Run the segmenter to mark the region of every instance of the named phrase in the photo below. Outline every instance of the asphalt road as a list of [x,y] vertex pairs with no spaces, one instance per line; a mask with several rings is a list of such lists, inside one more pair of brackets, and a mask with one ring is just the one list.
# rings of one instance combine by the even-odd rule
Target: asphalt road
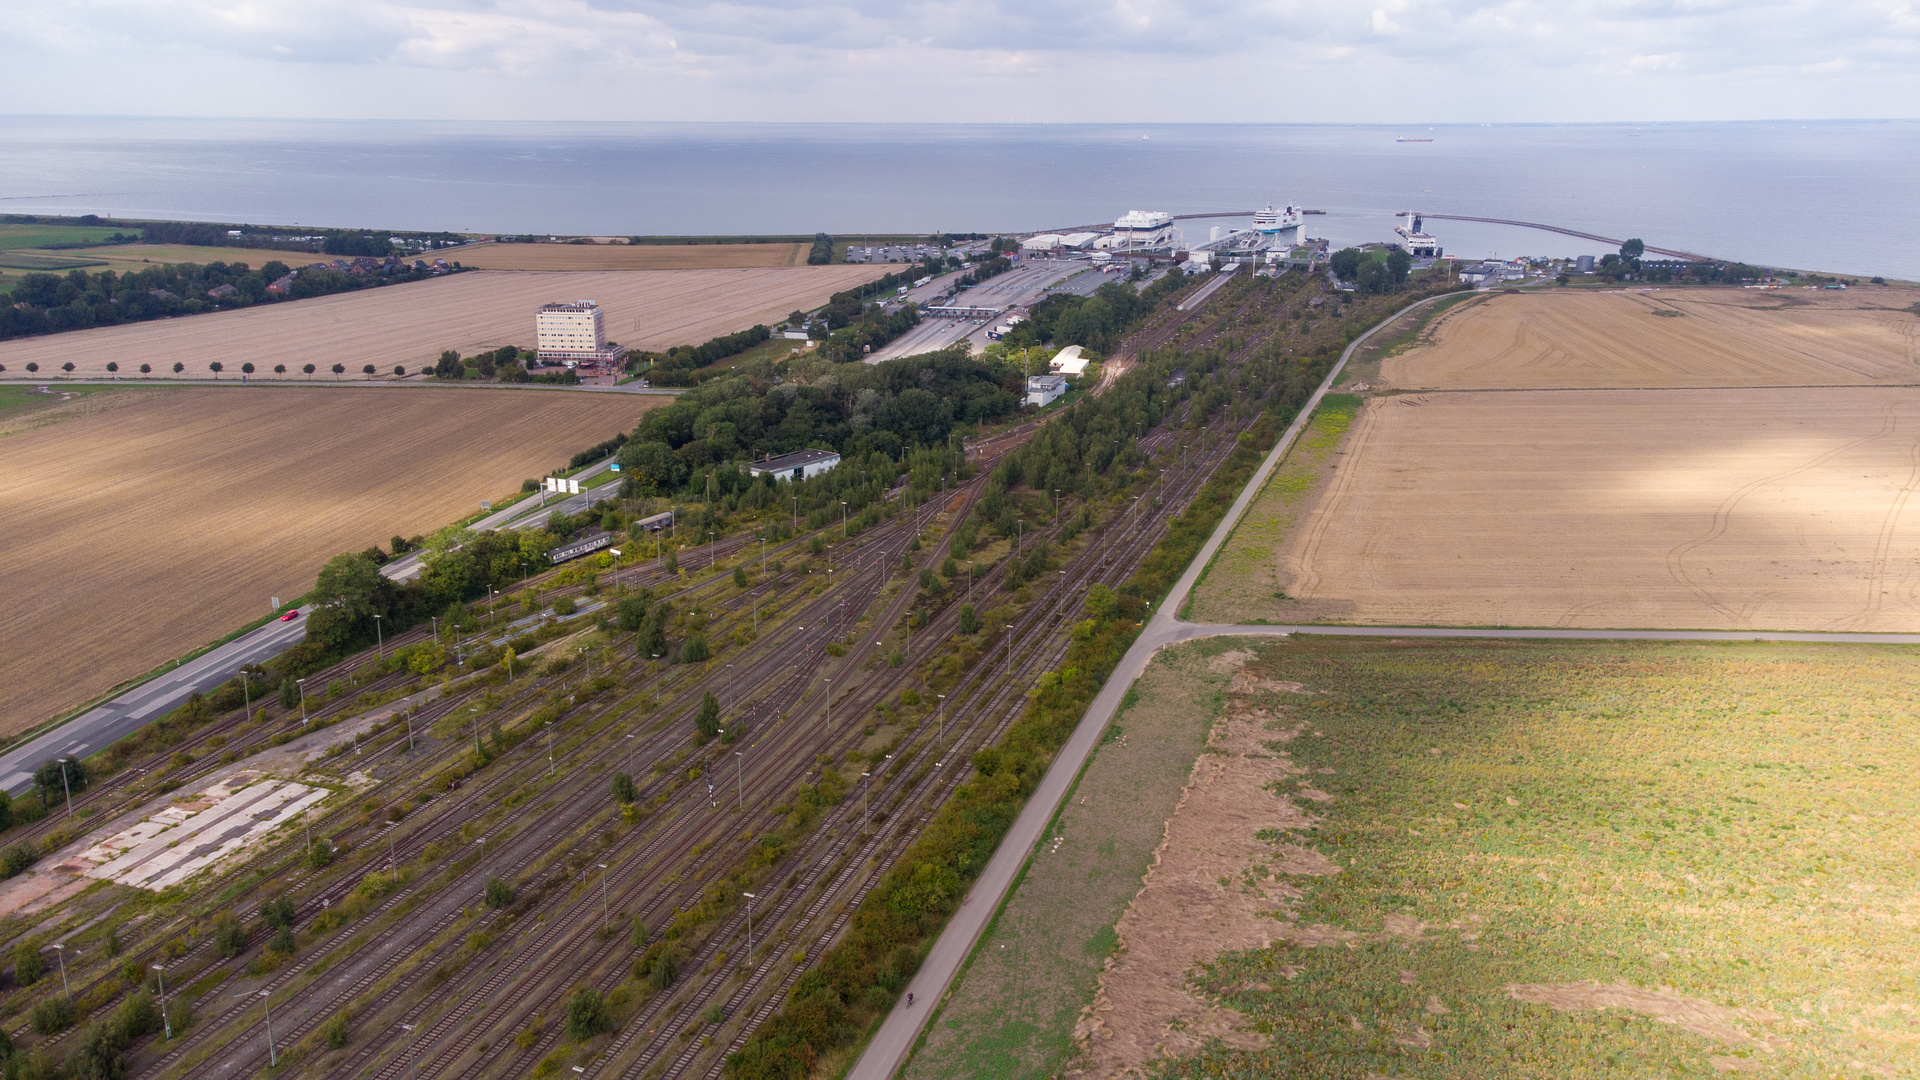
[[[483,517],[468,527],[476,531],[498,530],[504,528],[529,528],[545,522],[549,514],[557,510],[572,515],[583,513],[595,503],[614,497],[618,490],[618,483],[614,482],[559,499],[549,494],[544,505],[538,497],[522,501]],[[404,581],[418,574],[421,564],[421,552],[412,552],[381,566],[381,574],[393,581]],[[572,478],[585,482],[606,472],[613,465],[613,458],[608,458],[575,474]]]
[[[1920,645],[1920,634],[1816,633],[1518,628],[1456,628],[1361,626],[1192,624],[1176,617],[1198,579],[1338,377],[1351,354],[1390,318],[1354,340],[1253,476],[1104,685],[963,902],[906,988],[916,1001],[909,1007],[903,994],[848,1075],[849,1080],[887,1080],[900,1069],[930,1012],[939,1002],[994,915],[1132,684],[1159,650],[1181,642],[1215,636],[1278,636],[1299,633],[1363,636],[1615,640],[1734,641],[1757,640]],[[1401,309],[1393,318],[1422,305],[1428,300]]]
[[32,771],[44,761],[61,756],[85,757],[176,707],[195,691],[207,691],[232,677],[244,665],[263,662],[298,642],[305,634],[305,615],[309,609],[302,608],[302,617],[290,622],[273,621],[145,683],[46,732],[0,754],[0,787],[15,795],[29,788]]

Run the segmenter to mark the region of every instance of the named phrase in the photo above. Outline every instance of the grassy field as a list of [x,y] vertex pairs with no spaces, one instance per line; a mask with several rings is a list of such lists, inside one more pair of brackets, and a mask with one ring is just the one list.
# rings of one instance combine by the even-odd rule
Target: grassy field
[[70,332],[0,343],[0,360],[12,376],[31,360],[50,372],[71,359],[80,375],[100,375],[108,361],[118,361],[124,374],[146,361],[158,372],[170,372],[173,362],[186,363],[190,377],[208,378],[207,363],[220,359],[231,372],[248,360],[266,369],[280,362],[295,370],[311,361],[325,371],[338,361],[355,371],[368,362],[388,371],[395,363],[416,369],[450,347],[468,355],[508,344],[530,346],[536,309],[543,303],[584,298],[597,300],[605,311],[607,337],[636,349],[657,349],[697,343],[759,323],[781,322],[792,309],[816,307],[833,293],[885,274],[885,267],[843,266],[662,271],[550,272],[481,271],[318,298],[180,318]]
[[1114,945],[1113,926],[1138,888],[1194,758],[1201,748],[1229,677],[1206,668],[1203,646],[1184,646],[1162,653],[1142,678],[1094,754],[1001,915],[992,923],[905,1071],[906,1078],[1047,1077],[1071,1051],[1071,1034],[1080,1010],[1092,1000],[1097,978]]
[[806,266],[809,243],[669,245],[651,244],[547,244],[482,244],[441,253],[442,257],[482,269],[559,271],[666,270]]
[[[1238,642],[1246,659],[1145,886],[1116,931],[1124,948],[1103,978],[1089,1046],[1062,1074],[1114,1075],[1134,1067],[1159,1077],[1569,1077],[1755,1074],[1785,1078],[1920,1076],[1920,920],[1919,799],[1908,779],[1920,766],[1915,730],[1920,668],[1912,648],[1814,645],[1427,641],[1305,638]],[[1239,772],[1238,800],[1266,801],[1228,828],[1207,795],[1211,775]],[[1204,702],[1213,680],[1191,680],[1174,691]],[[1250,750],[1222,737],[1233,723],[1255,735]]]
[[29,224],[0,224],[0,251],[24,248],[40,248],[48,245],[101,242],[116,233],[126,231],[114,228],[70,225]]
[[[22,730],[263,613],[272,597],[292,598],[308,591],[321,564],[335,554],[437,529],[564,461],[574,452],[633,426],[639,415],[668,398],[640,395],[266,387],[119,391],[57,406],[20,423],[26,430],[0,438],[0,474],[12,478],[0,493],[0,547],[6,551],[10,601],[0,615],[0,735]],[[64,420],[34,424],[64,410]]]

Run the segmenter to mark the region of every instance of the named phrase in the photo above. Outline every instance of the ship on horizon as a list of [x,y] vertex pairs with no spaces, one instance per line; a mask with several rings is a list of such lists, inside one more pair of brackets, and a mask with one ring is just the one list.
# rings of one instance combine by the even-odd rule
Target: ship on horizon
[[1396,143],[1432,143],[1434,140],[1430,137],[1409,137],[1403,136],[1396,139]]

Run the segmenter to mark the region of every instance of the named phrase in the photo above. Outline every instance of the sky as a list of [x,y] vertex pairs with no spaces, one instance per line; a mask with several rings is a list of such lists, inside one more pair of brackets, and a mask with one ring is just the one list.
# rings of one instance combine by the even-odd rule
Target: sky
[[1583,122],[1915,117],[1920,105],[1920,0],[1364,0],[841,0],[837,2],[601,0],[0,0],[0,109],[25,114],[635,121],[1129,122]]

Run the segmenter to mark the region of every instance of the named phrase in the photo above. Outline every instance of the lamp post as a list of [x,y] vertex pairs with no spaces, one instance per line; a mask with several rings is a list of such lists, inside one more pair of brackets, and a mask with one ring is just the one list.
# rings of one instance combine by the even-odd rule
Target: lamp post
[[[263,1009],[265,1016],[270,1055],[270,1067],[277,1067],[277,1050],[274,1044],[271,1022],[269,994],[269,990],[260,990],[257,995],[262,999]],[[232,996],[244,998],[253,995],[254,991],[246,991]]]
[[635,747],[637,738],[637,734],[629,733],[624,737],[628,742],[628,764],[627,775],[632,776],[633,772],[633,754]]
[[56,950],[62,978],[63,988],[66,997],[71,1000],[70,988],[64,966],[64,943],[54,943],[52,947]]
[[60,765],[66,804],[66,816],[71,817],[73,813],[71,797],[71,786],[67,768],[67,759],[62,757]]
[[863,818],[862,833],[866,831],[869,820],[869,797],[871,772],[862,772],[863,784],[862,788],[863,806]]
[[755,894],[748,892],[741,893],[748,901],[746,914],[747,922],[747,942],[744,959],[746,968],[751,969],[753,965],[751,957],[752,951],[751,919],[753,902],[756,898]]
[[157,973],[160,1002],[166,1041],[170,1041],[172,1036],[171,1031],[170,1017],[167,1013],[164,985],[164,964],[153,964],[149,967]]
[[439,634],[437,624],[437,617],[430,617],[433,627],[436,645],[439,641]]
[[844,500],[840,500],[843,510],[843,539],[847,539],[847,502]]
[[552,744],[552,721],[545,721],[544,725],[546,732],[547,742],[547,746],[549,754],[549,773],[550,777],[554,775],[554,760]]
[[608,905],[607,884],[607,878],[608,864],[598,862],[598,866],[602,871],[603,927],[603,933],[608,929],[610,922],[610,909]]
[[417,1039],[417,1026],[413,1024],[402,1023],[398,1025],[410,1033],[407,1055],[407,1068],[410,1073],[413,1068],[414,1050]]
[[301,704],[303,727],[307,726],[309,722],[306,710],[306,704],[304,694],[304,684],[307,678],[301,678],[296,680],[299,687]]
[[944,694],[939,694],[935,696],[939,699],[938,712],[939,714],[937,739],[944,736]]
[[377,613],[373,615],[376,623],[377,646],[381,660],[384,661],[384,654],[383,635],[381,627],[381,616]]
[[736,781],[737,809],[743,813],[744,809],[743,792],[743,752],[735,751],[737,771]]
[[242,684],[246,715],[246,719],[249,725],[252,721],[250,699],[250,681],[249,674],[243,666],[239,674]]

